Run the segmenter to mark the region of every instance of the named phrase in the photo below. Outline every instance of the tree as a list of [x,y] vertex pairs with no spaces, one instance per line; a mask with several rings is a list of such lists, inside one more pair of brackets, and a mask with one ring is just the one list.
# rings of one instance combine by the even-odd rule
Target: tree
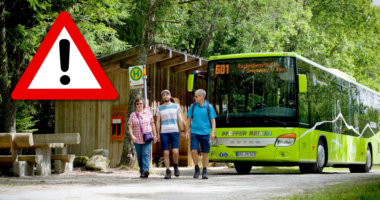
[[121,2],[117,0],[105,0],[101,1],[83,0],[68,0],[64,1],[58,0],[17,0],[13,1],[0,1],[1,6],[0,17],[0,44],[1,58],[0,69],[0,91],[1,99],[0,110],[1,122],[0,132],[16,132],[16,124],[17,102],[11,99],[11,93],[15,87],[19,80],[21,75],[28,65],[59,13],[64,10],[68,11],[92,50],[96,56],[103,56],[124,49],[128,46],[126,42],[119,40],[116,30],[113,27],[124,24],[121,20],[125,19],[129,16],[128,12],[129,4],[126,2]]
[[[134,13],[133,19],[129,21],[131,25],[138,25],[141,29],[136,31],[142,34],[139,36],[141,37],[135,38],[138,42],[139,46],[139,50],[137,56],[136,65],[145,65],[147,60],[147,56],[151,45],[155,43],[156,35],[164,29],[157,28],[160,27],[159,23],[165,23],[174,24],[181,23],[181,21],[178,21],[179,13],[183,13],[183,6],[180,5],[194,2],[194,0],[186,1],[155,0],[146,0],[144,1],[132,1],[135,8],[135,10],[131,12]],[[121,159],[122,163],[130,166],[134,164],[136,154],[133,143],[129,135],[128,129],[126,127],[125,134],[125,139],[123,147],[123,153]],[[132,113],[134,108],[133,101],[137,96],[139,92],[130,89],[127,118]]]

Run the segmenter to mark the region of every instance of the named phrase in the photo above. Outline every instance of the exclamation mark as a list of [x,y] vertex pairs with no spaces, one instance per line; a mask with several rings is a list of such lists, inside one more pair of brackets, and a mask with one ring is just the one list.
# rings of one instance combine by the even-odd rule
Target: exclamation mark
[[[69,63],[70,47],[70,43],[67,39],[63,39],[59,41],[60,53],[60,57],[61,69],[63,72],[67,72],[69,68]],[[60,82],[64,85],[68,85],[70,83],[70,79],[69,76],[65,75],[64,75],[60,78]]]

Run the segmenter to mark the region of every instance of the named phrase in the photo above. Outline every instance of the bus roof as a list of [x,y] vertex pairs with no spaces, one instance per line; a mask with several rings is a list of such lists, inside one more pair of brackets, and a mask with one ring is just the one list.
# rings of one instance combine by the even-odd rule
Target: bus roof
[[213,56],[209,57],[208,61],[216,60],[233,59],[242,58],[259,57],[272,57],[287,56],[296,57],[296,54],[292,52],[274,52],[272,53],[252,53],[238,54],[234,54],[217,56]]
[[332,74],[333,75],[340,78],[344,79],[359,86],[371,91],[379,96],[380,94],[372,89],[358,83],[355,78],[337,69],[329,68],[324,67],[316,63],[297,54],[293,52],[273,52],[271,53],[255,53],[235,54],[217,56],[213,56],[209,57],[208,61],[220,60],[229,59],[248,58],[257,57],[276,57],[285,56],[294,57],[312,65],[313,66]]

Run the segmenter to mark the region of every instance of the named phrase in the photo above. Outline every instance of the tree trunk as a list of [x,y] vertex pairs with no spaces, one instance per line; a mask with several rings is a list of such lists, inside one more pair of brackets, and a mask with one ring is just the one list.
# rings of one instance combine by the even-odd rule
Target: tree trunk
[[[136,61],[136,65],[145,65],[147,60],[147,55],[149,51],[151,45],[153,41],[154,29],[155,25],[155,21],[154,21],[156,9],[158,8],[158,0],[149,0],[149,5],[145,15],[145,21],[144,26],[141,37],[139,48],[139,50]],[[133,167],[136,160],[136,153],[134,145],[131,139],[129,134],[128,127],[126,127],[125,135],[125,139],[123,147],[123,151],[121,160],[120,164],[123,164],[128,166]],[[133,100],[137,97],[138,90],[134,89],[131,89],[129,94],[128,111],[127,118],[129,121],[129,116],[134,110]]]
[[[11,93],[12,89],[9,83],[8,74],[9,69],[7,65],[7,57],[6,38],[5,15],[5,0],[0,0],[0,93],[2,100],[1,106],[2,116],[2,122],[3,122],[0,126],[0,132],[12,133],[16,133],[16,121],[17,101],[13,101],[11,98]],[[13,83],[14,85],[19,81],[15,78],[16,83]],[[17,72],[12,76],[17,76]]]
[[[120,161],[120,165],[123,165],[133,167],[134,164],[136,160],[136,151],[134,145],[135,144],[131,141],[128,125],[125,128],[125,137],[124,141],[123,148],[122,156]],[[135,109],[133,102],[138,94],[138,89],[130,89],[129,94],[128,111],[126,120],[128,123],[130,115]]]

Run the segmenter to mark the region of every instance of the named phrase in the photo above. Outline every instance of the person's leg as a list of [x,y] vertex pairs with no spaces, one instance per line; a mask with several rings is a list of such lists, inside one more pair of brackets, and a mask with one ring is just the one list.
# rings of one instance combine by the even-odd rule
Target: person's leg
[[209,163],[208,153],[202,153],[203,156],[202,161],[202,162],[204,169],[207,168],[207,167]]
[[139,169],[140,175],[143,174],[142,158],[142,146],[143,145],[139,144],[134,143],[136,151],[138,163],[140,170]]
[[198,150],[194,150],[190,151],[192,152],[192,157],[194,164],[195,165],[196,165],[197,167],[199,158],[198,155]]
[[176,149],[172,149],[173,155],[173,162],[176,164],[178,164],[179,160],[179,152],[178,148]]
[[170,161],[169,157],[170,153],[169,150],[164,150],[166,151],[163,151],[164,158],[164,162],[166,169],[169,169],[170,167]]
[[200,168],[199,170],[198,162],[199,158],[198,157],[199,145],[199,141],[197,135],[193,133],[191,133],[191,146],[192,158],[195,165],[195,172],[193,177],[196,178],[198,178],[200,173]]
[[147,178],[149,175],[150,159],[150,153],[152,145],[152,143],[151,141],[146,143],[142,146],[142,163],[144,176]]
[[170,168],[169,151],[170,137],[169,133],[163,133],[165,134],[161,134],[161,150],[163,151],[164,161],[164,162],[166,169],[169,169]]
[[179,133],[172,133],[172,137],[171,139],[173,140],[171,140],[173,155],[173,162],[176,164],[180,163],[179,162]]
[[173,154],[174,169],[174,173],[177,178],[180,174],[178,166],[179,166],[179,132],[175,133],[172,133],[172,137],[173,136],[171,141]]
[[171,175],[170,164],[169,154],[169,150],[166,150],[163,152],[164,156],[164,162],[166,169],[166,174],[164,178],[165,179],[171,179]]
[[209,161],[208,154],[210,151],[210,146],[211,148],[210,141],[210,135],[200,135],[199,138],[201,146],[203,158],[202,159],[203,169],[202,174],[202,178],[204,179],[208,179],[207,173],[207,169]]
[[165,134],[161,134],[161,149],[163,152],[164,159],[164,163],[166,168],[166,176],[163,178],[167,179],[170,179],[171,177],[171,172],[169,168],[170,168],[169,151],[169,144],[170,138],[168,133],[163,133]]

